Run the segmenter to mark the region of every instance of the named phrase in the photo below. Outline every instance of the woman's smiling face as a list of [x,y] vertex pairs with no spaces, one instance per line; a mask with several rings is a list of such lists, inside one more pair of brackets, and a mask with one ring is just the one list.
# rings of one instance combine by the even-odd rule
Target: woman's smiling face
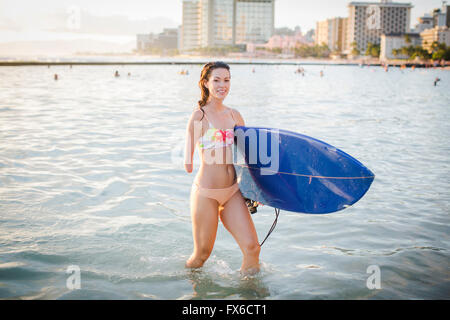
[[224,68],[218,68],[212,70],[208,82],[204,85],[209,89],[210,98],[216,98],[214,99],[224,100],[228,93],[230,88],[230,74],[228,70]]

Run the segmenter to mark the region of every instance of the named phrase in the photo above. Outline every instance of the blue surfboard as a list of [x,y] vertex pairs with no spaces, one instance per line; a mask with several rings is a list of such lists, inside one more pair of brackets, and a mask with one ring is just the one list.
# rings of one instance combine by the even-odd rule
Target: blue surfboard
[[318,214],[329,213],[341,210],[356,203],[368,190],[375,177],[373,173],[356,159],[344,152],[326,143],[308,136],[285,130],[271,128],[235,126],[235,145],[234,164],[240,189],[244,197],[275,208],[296,212]]

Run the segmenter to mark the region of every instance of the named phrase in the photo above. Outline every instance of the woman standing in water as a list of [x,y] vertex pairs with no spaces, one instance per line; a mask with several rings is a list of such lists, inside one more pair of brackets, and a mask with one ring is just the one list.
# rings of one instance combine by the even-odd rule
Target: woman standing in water
[[199,84],[201,91],[201,99],[198,103],[198,107],[192,114],[187,125],[185,153],[185,169],[190,174],[193,170],[193,156],[196,144],[199,149],[201,165],[191,189],[190,201],[194,248],[192,255],[186,262],[186,268],[199,268],[204,264],[212,252],[216,236],[219,218],[225,227],[232,235],[238,244],[243,254],[243,259],[241,270],[242,274],[252,274],[259,271],[259,261],[260,247],[253,222],[236,180],[236,174],[233,164],[232,146],[234,142],[234,126],[245,126],[242,116],[237,110],[228,107],[222,104],[230,89],[230,69],[228,65],[222,62],[210,62],[203,67]]

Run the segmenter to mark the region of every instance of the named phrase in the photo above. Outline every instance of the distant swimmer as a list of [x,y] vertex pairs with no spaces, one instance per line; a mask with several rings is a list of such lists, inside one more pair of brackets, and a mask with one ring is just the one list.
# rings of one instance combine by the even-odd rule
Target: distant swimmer
[[128,72],[128,77],[132,75],[130,74],[132,73]]
[[298,67],[296,71],[295,72],[295,73],[299,73],[303,75],[301,76],[304,76],[304,69],[302,67]]
[[114,76],[116,77],[120,77],[119,73],[116,69]]
[[440,78],[436,77],[434,81],[434,85],[435,87],[440,80]]
[[56,74],[54,74],[54,80],[58,80],[58,75]]
[[255,73],[255,68],[252,68],[252,73]]
[[323,77],[324,75],[323,71],[321,69],[320,73],[320,77]]

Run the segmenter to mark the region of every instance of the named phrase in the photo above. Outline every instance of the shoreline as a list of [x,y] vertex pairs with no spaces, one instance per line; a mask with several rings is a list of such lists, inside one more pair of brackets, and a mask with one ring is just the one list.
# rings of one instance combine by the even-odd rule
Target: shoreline
[[[91,61],[87,62],[73,61],[60,62],[30,61],[0,61],[0,67],[17,66],[78,66],[92,66],[96,65],[101,66],[116,65],[120,66],[125,65],[203,65],[211,60],[205,60],[203,61],[152,61],[140,62],[118,61],[113,61],[109,62],[103,61]],[[231,65],[271,65],[314,66],[346,66],[377,67],[381,67],[386,65],[389,67],[404,67],[408,68],[412,67],[419,68],[441,68],[446,70],[450,70],[450,66],[440,66],[442,65],[435,66],[423,63],[404,63],[400,64],[390,63],[383,64],[379,63],[373,63],[369,64],[356,62],[327,62],[329,61],[319,62],[291,61],[231,61],[223,59],[224,62]]]
[[435,66],[429,62],[419,62],[395,60],[386,61],[382,62],[377,59],[368,59],[363,57],[358,59],[350,60],[339,59],[289,58],[255,58],[217,57],[207,57],[203,56],[199,57],[182,57],[178,58],[162,57],[150,57],[142,60],[132,59],[128,60],[121,57],[116,60],[110,60],[103,56],[94,58],[90,57],[84,57],[80,58],[70,57],[39,59],[7,60],[0,60],[0,67],[15,66],[78,66],[92,66],[97,65],[101,66],[116,65],[120,66],[123,65],[201,65],[214,60],[220,60],[233,65],[267,65],[318,66],[372,66],[379,67],[383,66],[408,68],[412,67],[419,68],[441,68],[446,70],[450,69],[449,64]]
[[[0,66],[34,66],[57,65],[128,65],[194,65],[205,64],[212,60],[204,60],[202,61],[144,61],[140,62],[132,61],[91,61],[87,62],[73,61],[60,62],[30,61],[0,61]],[[234,61],[225,59],[221,59],[227,64],[250,65],[343,65],[358,66],[360,63],[341,63],[319,62],[305,62],[283,61]],[[377,64],[372,64],[370,65],[374,66]],[[378,64],[379,67],[382,64]]]

